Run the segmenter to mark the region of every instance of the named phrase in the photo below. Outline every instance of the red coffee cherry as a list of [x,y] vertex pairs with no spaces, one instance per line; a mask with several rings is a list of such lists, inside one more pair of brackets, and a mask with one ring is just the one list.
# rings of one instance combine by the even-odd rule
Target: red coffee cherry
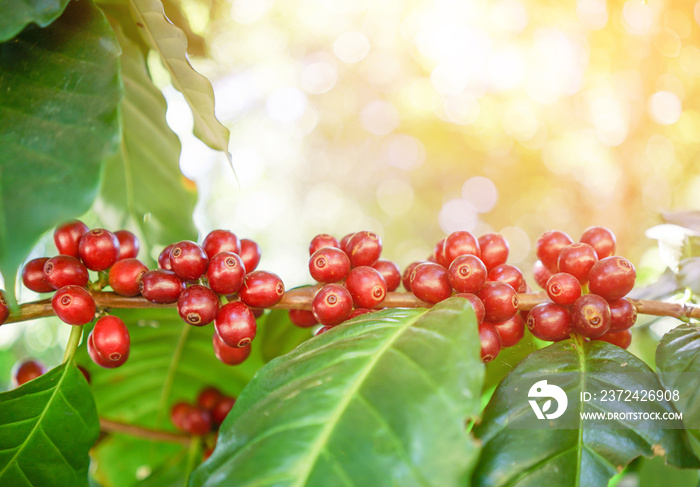
[[235,398],[231,397],[224,396],[217,402],[211,411],[212,419],[215,425],[220,425],[224,420],[231,410],[235,403]]
[[481,253],[478,241],[470,232],[464,231],[457,231],[452,233],[445,239],[444,246],[444,251],[445,261],[448,267],[459,255],[470,254],[479,257]]
[[546,232],[539,237],[536,244],[536,250],[538,258],[542,263],[550,272],[555,273],[558,271],[558,262],[559,254],[564,247],[573,244],[573,241],[569,235],[560,231],[555,230]]
[[290,321],[296,326],[302,328],[310,328],[318,323],[312,311],[294,309],[290,309],[288,312]]
[[622,348],[627,349],[631,343],[632,338],[632,334],[630,330],[625,330],[618,332],[609,332],[595,339],[601,341],[605,341],[612,344]]
[[125,230],[120,230],[114,233],[119,243],[119,249],[118,260],[129,259],[133,259],[137,257],[140,249],[140,243],[137,237],[132,232]]
[[237,365],[245,361],[251,353],[251,345],[249,344],[243,347],[231,347],[224,343],[218,335],[218,334],[214,332],[212,341],[215,355],[219,361],[227,365]]
[[222,229],[218,229],[210,232],[201,244],[209,259],[222,252],[229,252],[239,254],[241,249],[240,239],[231,231]]
[[103,359],[110,362],[120,362],[124,356],[128,356],[130,349],[130,335],[126,326],[122,320],[115,316],[104,316],[97,320],[91,333],[93,345],[96,353]]
[[133,258],[127,258],[116,262],[109,270],[109,284],[116,293],[125,296],[136,296],[140,294],[140,283],[141,279],[148,269],[145,265],[138,260]]
[[96,310],[96,304],[91,294],[83,288],[75,285],[68,285],[58,290],[54,295],[52,299],[52,307],[59,319],[68,324],[73,325],[83,325],[93,320]]
[[64,255],[68,255],[77,258],[79,257],[79,243],[82,236],[89,231],[89,228],[82,222],[78,220],[73,220],[62,224],[55,229],[54,234],[54,242],[59,253]]
[[593,294],[582,295],[571,307],[571,320],[575,331],[587,338],[597,338],[608,332],[611,320],[611,313],[608,303],[600,296]]
[[346,277],[350,270],[351,266],[351,262],[347,255],[342,250],[332,247],[325,247],[318,250],[310,257],[308,265],[310,274],[313,279],[322,283],[330,283],[340,281]]
[[220,252],[211,258],[206,274],[209,285],[212,290],[218,294],[227,295],[235,293],[239,290],[243,283],[246,274],[245,265],[239,255],[231,252]]
[[129,354],[123,355],[120,360],[114,361],[106,360],[100,356],[97,352],[94,343],[93,334],[91,331],[88,335],[87,344],[87,348],[88,354],[94,363],[99,366],[104,368],[111,369],[119,367],[127,361]]
[[10,313],[9,306],[7,302],[7,297],[5,291],[0,290],[0,325],[6,322],[9,317]]
[[542,340],[555,342],[567,339],[573,331],[573,328],[568,310],[558,305],[550,303],[543,303],[534,307],[528,314],[526,323],[527,327],[534,336]]
[[353,308],[353,299],[351,293],[344,287],[338,284],[326,284],[316,294],[312,303],[312,311],[314,316],[318,322],[326,326],[336,326],[349,318]]
[[379,259],[372,267],[380,273],[384,279],[387,285],[387,292],[393,292],[398,288],[402,280],[400,269],[393,261]]
[[353,267],[366,266],[372,266],[380,257],[382,249],[382,242],[378,235],[372,232],[366,231],[362,231],[354,234],[347,245],[347,252]]
[[187,415],[187,411],[194,406],[183,401],[179,401],[172,406],[170,413],[170,418],[173,425],[178,429],[184,431],[185,417]]
[[599,259],[594,249],[590,245],[583,243],[575,243],[562,249],[558,259],[558,266],[559,272],[565,272],[572,275],[577,278],[582,285],[588,282],[588,277],[590,270]]
[[139,289],[142,296],[153,303],[166,304],[177,302],[181,292],[185,289],[185,284],[173,271],[163,270],[151,270],[142,275]]
[[100,271],[105,270],[112,266],[118,259],[120,250],[119,241],[113,233],[104,229],[93,229],[82,236],[79,243],[79,254],[80,258],[88,269],[96,271]]
[[190,241],[181,241],[174,245],[170,252],[170,265],[177,276],[186,281],[194,281],[200,278],[206,271],[208,266],[209,260],[207,255],[203,248],[194,242]]
[[501,343],[503,348],[509,347],[517,345],[524,335],[525,326],[525,322],[520,314],[516,314],[511,318],[502,322],[494,322],[492,324],[496,329],[501,339]]
[[210,432],[212,427],[212,421],[210,412],[199,407],[191,406],[186,412],[183,419],[183,430],[195,436],[203,436]]
[[563,306],[570,306],[581,296],[582,292],[581,285],[576,277],[567,273],[562,272],[552,275],[548,281],[545,289],[550,299],[556,304]]
[[588,244],[593,247],[599,259],[602,259],[614,255],[616,246],[616,237],[612,231],[604,227],[596,226],[586,229],[580,239],[580,242]]
[[265,271],[256,271],[246,274],[243,284],[238,292],[241,301],[251,307],[258,308],[268,308],[278,303],[283,297],[285,290],[284,285],[280,277],[273,273]]
[[234,301],[222,306],[219,310],[214,321],[216,331],[218,335],[227,346],[240,348],[249,345],[256,335],[257,330],[257,326],[255,318],[248,306],[241,302]]
[[29,261],[24,267],[22,273],[22,279],[24,286],[35,292],[40,293],[52,292],[56,289],[48,283],[45,277],[44,270],[44,265],[49,259],[47,256]]
[[438,264],[448,269],[450,264],[447,259],[445,253],[444,246],[446,239],[446,237],[438,241],[435,246],[433,252],[432,257],[427,260]]
[[402,277],[402,284],[406,291],[411,291],[410,286],[410,277],[412,273],[416,266],[422,263],[422,261],[418,262],[414,262],[408,265],[403,272]]
[[46,373],[46,368],[39,360],[27,360],[15,366],[16,370],[13,375],[14,380],[17,386],[21,386],[27,382],[36,378]]
[[314,237],[311,241],[309,247],[309,256],[313,255],[317,251],[322,248],[331,247],[336,248],[340,248],[340,245],[337,239],[331,235],[327,234],[319,234]]
[[609,301],[617,300],[628,294],[634,286],[636,278],[636,272],[635,268],[629,260],[619,256],[613,256],[599,260],[591,269],[589,276],[589,289],[591,293],[599,295]]
[[170,262],[170,252],[175,244],[170,244],[163,249],[159,255],[158,260],[158,268],[165,270],[172,270],[172,266]]
[[469,300],[473,308],[477,319],[477,323],[481,324],[484,320],[485,314],[485,307],[483,303],[479,297],[472,293],[459,293],[454,296],[463,298]]
[[502,345],[500,336],[494,325],[488,322],[484,322],[479,325],[479,336],[481,344],[481,359],[483,363],[488,363],[494,360],[500,352]]
[[483,302],[486,310],[485,317],[485,321],[492,322],[501,322],[509,319],[517,313],[518,309],[518,299],[517,294],[511,286],[502,282],[487,281],[476,294]]
[[554,274],[544,266],[541,261],[537,260],[533,266],[533,272],[535,280],[537,284],[540,288],[545,289],[548,281],[550,277]]
[[261,249],[259,245],[252,240],[246,239],[241,239],[241,248],[240,255],[243,261],[247,273],[254,271],[257,267],[261,258]]
[[45,262],[43,271],[46,282],[55,289],[70,285],[76,285],[81,287],[85,287],[89,281],[89,276],[87,268],[76,258],[66,255],[60,255],[49,259]]
[[476,255],[464,254],[454,259],[448,270],[448,278],[451,285],[458,293],[476,293],[483,285],[487,279],[487,270],[485,265]]
[[348,246],[350,241],[355,234],[356,233],[349,233],[342,238],[339,243],[339,248],[345,252],[349,257],[349,248]]
[[212,411],[218,401],[222,399],[224,396],[219,389],[213,386],[209,386],[201,390],[197,398],[197,405],[203,409],[210,411]]
[[416,297],[426,302],[434,304],[448,298],[452,295],[452,285],[450,284],[449,271],[444,267],[436,263],[428,262],[420,264],[414,268],[410,278],[410,284],[411,290]]
[[346,278],[345,285],[352,296],[355,307],[362,308],[372,308],[382,303],[386,296],[386,283],[380,273],[372,267],[364,266],[359,266],[351,270]]
[[491,269],[488,274],[487,280],[503,282],[509,285],[519,293],[525,293],[527,290],[527,284],[521,271],[515,266],[507,264],[501,264]]
[[617,333],[627,330],[633,326],[637,318],[637,311],[634,305],[627,298],[621,298],[621,299],[609,302],[609,305],[611,313],[611,322],[610,324],[609,333]]
[[216,293],[207,287],[200,285],[192,285],[181,292],[177,302],[178,312],[181,318],[187,323],[194,326],[204,326],[212,322],[216,317],[219,307],[220,302]]
[[488,271],[499,265],[506,263],[509,253],[509,245],[506,239],[500,234],[491,233],[483,235],[478,238],[481,259],[486,267]]

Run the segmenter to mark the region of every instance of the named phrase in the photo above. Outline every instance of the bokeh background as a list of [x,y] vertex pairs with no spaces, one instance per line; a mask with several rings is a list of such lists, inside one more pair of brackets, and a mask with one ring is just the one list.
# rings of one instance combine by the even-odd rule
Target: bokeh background
[[[183,143],[181,169],[200,192],[194,219],[202,237],[213,228],[226,228],[259,242],[264,252],[260,267],[280,274],[288,288],[308,282],[308,241],[318,233],[344,234],[359,230],[375,231],[384,239],[384,256],[403,266],[429,256],[437,240],[453,230],[503,233],[511,243],[511,262],[530,276],[536,238],[546,230],[561,229],[576,239],[588,225],[608,225],[618,236],[618,251],[635,263],[644,281],[654,280],[666,267],[655,241],[644,235],[647,229],[661,222],[661,212],[700,209],[700,95],[700,2],[684,1],[525,0],[383,1],[353,0],[169,0],[164,3],[171,20],[187,29],[192,64],[213,82],[219,119],[230,128],[234,172],[222,154],[209,149],[192,136],[192,115],[155,56],[149,60],[149,69],[168,100],[168,121]],[[4,389],[15,359],[37,355],[49,365],[59,363],[68,330],[51,319],[0,328],[0,349],[16,352],[0,355],[0,384]],[[50,237],[31,256],[52,255]],[[22,300],[34,298],[25,288]]]
[[655,242],[645,237],[645,229],[660,222],[661,211],[700,208],[700,166],[696,163],[700,130],[698,83],[700,79],[700,2],[580,0],[576,2],[497,0],[416,1],[242,0],[214,3],[194,0],[181,3],[182,11],[207,48],[208,58],[194,57],[193,64],[214,82],[219,118],[232,129],[231,149],[238,182],[223,158],[192,138],[188,109],[175,91],[169,89],[169,122],[183,139],[182,169],[201,191],[196,218],[200,231],[222,226],[258,240],[264,248],[263,266],[279,272],[290,286],[307,282],[305,248],[312,236],[323,231],[340,236],[363,228],[383,236],[386,256],[404,266],[429,254],[435,242],[450,231],[501,232],[511,241],[511,261],[528,272],[534,259],[534,242],[543,231],[560,228],[576,238],[590,225],[607,225],[617,234],[620,251],[638,265],[655,267]]

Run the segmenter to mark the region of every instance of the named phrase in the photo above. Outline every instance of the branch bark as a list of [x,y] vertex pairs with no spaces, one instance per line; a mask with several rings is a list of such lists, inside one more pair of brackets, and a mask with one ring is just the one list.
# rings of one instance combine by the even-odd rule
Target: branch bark
[[191,437],[181,434],[152,429],[102,418],[99,418],[101,432],[112,433],[118,433],[160,442],[179,443],[183,445],[188,446],[192,440]]
[[[700,319],[700,307],[691,304],[671,303],[659,301],[629,299],[640,314],[660,316],[668,316],[680,319],[685,318],[693,318]],[[112,308],[174,308],[177,304],[156,304],[148,301],[142,297],[125,297],[112,292],[101,292],[93,291],[92,294],[96,302],[97,307],[108,310]],[[296,289],[286,292],[282,299],[271,309],[296,309],[311,310],[312,299],[319,286],[308,287]],[[54,315],[50,298],[20,305],[18,311],[12,313],[6,323],[20,322]],[[407,307],[411,308],[422,307],[431,307],[429,303],[423,302],[410,293],[400,292],[389,292],[380,307],[386,308]],[[545,293],[519,294],[519,309],[528,311],[538,304],[549,301]]]

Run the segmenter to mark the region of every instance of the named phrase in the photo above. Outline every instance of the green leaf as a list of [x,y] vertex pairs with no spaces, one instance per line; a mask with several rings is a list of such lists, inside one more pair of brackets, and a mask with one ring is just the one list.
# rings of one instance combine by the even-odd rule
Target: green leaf
[[290,320],[288,311],[284,310],[271,310],[262,320],[258,319],[258,331],[256,337],[256,342],[259,346],[263,360],[267,362],[279,356],[286,354],[305,341],[312,337],[311,329],[300,328],[292,324]]
[[643,459],[641,466],[637,472],[638,484],[639,487],[658,487],[664,485],[676,487],[697,487],[700,479],[697,470],[683,470],[664,464],[663,459],[656,457],[651,459]]
[[137,45],[124,35],[120,27],[115,24],[115,32],[122,48],[121,63],[125,94],[120,109],[120,120],[122,135],[120,151],[106,161],[98,205],[102,210],[105,205],[110,211],[100,211],[98,216],[104,222],[105,218],[112,218],[105,224],[110,228],[133,228],[144,241],[145,246],[149,248],[155,244],[165,245],[184,239],[196,240],[197,233],[194,227],[192,215],[196,201],[196,192],[185,185],[185,180],[180,171],[179,160],[181,147],[179,140],[165,122],[166,102],[160,91],[153,84],[148,73],[144,56]]
[[192,474],[191,487],[235,485],[239,487],[268,485],[291,486],[433,486],[448,487],[465,484],[478,449],[466,431],[465,420],[478,414],[483,376],[477,327],[474,315],[467,301],[456,298],[438,304],[433,309],[393,309],[360,316],[304,343],[291,352],[268,363],[244,390],[222,427],[214,454]]
[[[186,454],[186,448],[182,445],[171,443],[155,442],[140,438],[118,434],[111,434],[99,442],[92,452],[92,456],[97,460],[97,467],[94,474],[102,487],[133,487],[140,486],[145,476],[149,477],[171,463],[181,463]],[[183,474],[181,485],[185,482]]]
[[139,26],[143,38],[150,47],[158,53],[164,66],[169,73],[174,87],[183,94],[193,113],[194,121],[194,134],[211,148],[225,153],[231,163],[231,158],[228,149],[230,133],[216,118],[214,108],[214,93],[209,81],[192,67],[187,57],[187,40],[185,34],[165,17],[161,0],[129,0],[134,21]]
[[17,268],[41,234],[64,220],[81,215],[90,207],[97,193],[102,160],[117,147],[119,133],[117,109],[122,93],[118,62],[119,48],[111,28],[101,12],[90,0],[71,2],[61,17],[44,29],[29,25],[17,38],[0,45],[0,152],[3,161],[0,167],[0,267],[8,287],[12,287]]
[[[568,339],[535,352],[519,364],[498,387],[484,412],[482,424],[474,431],[483,443],[482,454],[473,480],[476,486],[606,486],[609,480],[637,456],[662,456],[667,463],[686,468],[697,468],[700,463],[692,452],[686,433],[681,429],[626,428],[622,422],[613,427],[594,427],[591,420],[580,419],[579,413],[591,411],[600,412],[674,412],[673,407],[667,402],[578,401],[581,392],[599,393],[603,390],[658,390],[663,388],[650,368],[629,352],[605,342],[595,341],[580,344]],[[521,392],[545,377],[557,378],[557,385],[563,388],[569,398],[566,414],[571,416],[580,427],[575,429],[553,429],[545,422],[541,428],[519,429],[508,424],[509,418],[516,423],[529,415],[534,416],[526,395],[521,393],[514,397],[516,384]]]
[[[182,400],[193,402],[202,388],[212,384],[227,394],[236,397],[263,363],[256,340],[251,355],[242,365],[230,366],[223,364],[215,357],[212,346],[213,326],[195,327],[185,324],[174,308],[151,308],[147,309],[112,310],[111,313],[123,319],[129,330],[131,339],[130,357],[124,365],[115,369],[102,369],[91,362],[84,343],[78,350],[75,360],[90,371],[92,388],[100,417],[162,430],[176,431],[170,422],[170,409],[175,402]],[[137,469],[157,470],[174,454],[179,454],[184,447],[173,448],[165,444],[153,444],[150,451],[141,455],[122,455],[119,469],[101,467],[109,464],[109,459],[119,456],[117,452],[128,448],[118,443],[116,436],[109,449],[97,450],[98,478],[106,485],[123,486],[137,478]]]
[[45,27],[59,17],[64,10],[69,0],[50,0],[46,1],[26,0],[3,0],[3,15],[0,16],[0,42],[4,42],[13,38],[29,24],[34,23],[41,27]]
[[664,387],[670,391],[678,391],[678,400],[674,400],[675,407],[684,414],[684,422],[688,428],[700,429],[700,390],[698,386],[698,377],[700,377],[700,327],[686,324],[682,324],[665,334],[662,338],[657,348],[656,355],[657,372]]
[[82,374],[73,364],[64,364],[14,390],[0,394],[1,425],[0,430],[0,484],[6,487],[23,486],[38,486],[69,487],[88,486],[89,450],[99,435],[99,424],[94,402],[89,387]]

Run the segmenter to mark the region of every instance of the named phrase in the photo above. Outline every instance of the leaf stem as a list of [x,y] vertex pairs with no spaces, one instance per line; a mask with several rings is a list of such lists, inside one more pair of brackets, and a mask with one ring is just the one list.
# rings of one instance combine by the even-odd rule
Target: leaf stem
[[201,448],[201,438],[192,438],[189,444],[187,456],[187,461],[185,473],[185,479],[187,479],[187,483],[189,483],[189,478],[192,472],[196,466],[196,463],[200,456]]
[[74,326],[72,327],[68,342],[65,350],[63,359],[63,363],[69,362],[74,356],[80,342],[82,336],[83,330],[83,325],[78,326]]

